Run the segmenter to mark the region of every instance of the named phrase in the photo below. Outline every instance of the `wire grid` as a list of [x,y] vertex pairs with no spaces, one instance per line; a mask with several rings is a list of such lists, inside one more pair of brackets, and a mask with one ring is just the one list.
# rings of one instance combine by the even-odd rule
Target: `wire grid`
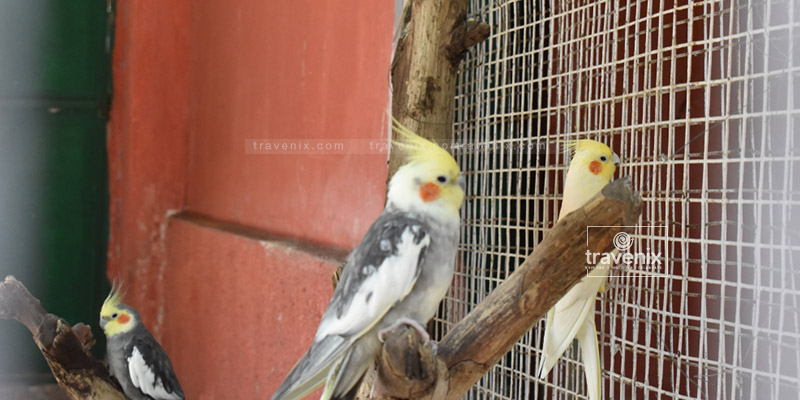
[[[458,264],[453,287],[434,322],[434,335],[441,337],[513,271],[532,252],[556,220],[568,158],[558,140],[590,137],[608,143],[623,159],[617,176],[630,175],[645,201],[632,251],[659,253],[660,263],[615,271],[598,303],[595,314],[601,350],[604,399],[730,399],[797,399],[800,387],[800,272],[794,264],[800,254],[800,178],[796,172],[800,155],[793,133],[800,123],[800,95],[794,92],[795,77],[800,77],[800,55],[792,44],[800,42],[800,6],[791,0],[723,1],[502,1],[470,0],[470,15],[492,25],[492,36],[468,53],[458,80],[454,128],[456,141],[493,146],[455,152],[467,180],[467,195]],[[546,381],[535,377],[545,325],[540,320],[467,395],[468,399],[587,398],[580,355],[576,345],[567,350]]]

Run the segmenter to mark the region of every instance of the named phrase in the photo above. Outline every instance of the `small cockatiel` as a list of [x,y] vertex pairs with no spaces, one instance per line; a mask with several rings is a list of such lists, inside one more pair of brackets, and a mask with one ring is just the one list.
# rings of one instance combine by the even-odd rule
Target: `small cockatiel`
[[107,360],[111,374],[119,381],[126,396],[134,400],[176,400],[185,398],[170,361],[163,349],[143,324],[137,311],[131,307],[122,303],[122,296],[119,287],[115,285],[103,304],[100,313],[100,325],[107,338]]
[[359,245],[349,256],[331,300],[324,313],[311,347],[295,366],[273,396],[273,400],[300,399],[325,382],[322,399],[345,399],[353,397],[363,376],[372,367],[385,335],[400,324],[408,324],[418,330],[427,342],[429,338],[422,325],[432,318],[452,281],[459,232],[460,210],[465,191],[459,186],[460,170],[452,156],[440,147],[408,130],[395,121],[394,129],[405,142],[396,144],[406,150],[408,163],[399,168],[390,181],[385,210],[371,226]]
[[[597,265],[595,269],[575,286],[548,312],[544,334],[543,355],[540,361],[539,376],[544,380],[555,364],[576,336],[581,347],[586,377],[589,400],[600,400],[601,388],[601,368],[594,319],[595,302],[598,291],[604,291],[610,265]],[[567,173],[559,219],[582,206],[610,182],[620,160],[605,144],[588,139],[571,142],[567,146],[575,151]]]

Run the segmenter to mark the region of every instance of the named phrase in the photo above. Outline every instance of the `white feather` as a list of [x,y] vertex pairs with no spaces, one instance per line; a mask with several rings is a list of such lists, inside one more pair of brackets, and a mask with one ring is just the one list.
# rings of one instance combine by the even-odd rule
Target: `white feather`
[[543,355],[539,367],[539,375],[542,379],[547,375],[564,352],[571,344],[581,328],[594,314],[596,302],[596,294],[607,278],[600,276],[608,274],[608,266],[599,265],[590,275],[579,282],[563,297],[555,305],[548,313],[547,317],[546,330],[543,347]]
[[413,287],[416,280],[419,258],[422,249],[430,244],[430,237],[426,235],[419,243],[414,243],[414,234],[411,228],[406,228],[401,236],[396,254],[386,258],[380,266],[367,278],[363,281],[346,310],[339,318],[332,314],[322,320],[318,329],[315,341],[330,335],[351,335],[356,338],[373,327],[394,304],[406,297]]
[[128,371],[133,385],[144,393],[153,398],[159,400],[180,400],[179,394],[167,392],[160,379],[156,379],[155,374],[148,366],[138,348],[134,346],[131,355],[127,360],[128,364]]
[[582,351],[582,358],[584,364],[588,398],[592,400],[600,400],[602,391],[601,382],[601,368],[597,335],[593,318],[586,318],[576,336]]

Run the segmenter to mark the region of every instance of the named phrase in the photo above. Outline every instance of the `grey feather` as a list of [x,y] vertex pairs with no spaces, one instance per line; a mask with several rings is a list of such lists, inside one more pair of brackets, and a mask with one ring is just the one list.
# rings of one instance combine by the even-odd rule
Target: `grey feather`
[[[135,347],[137,348],[149,368],[154,374],[155,379],[154,386],[161,386],[169,393],[184,400],[185,396],[179,383],[170,361],[163,349],[141,322],[139,322],[136,327],[128,332],[120,333],[108,338],[107,345],[107,358],[110,372],[120,383],[126,396],[133,400],[160,400],[145,393],[134,385],[130,375],[128,361]],[[119,306],[132,314],[136,320],[141,321],[138,312],[131,307],[124,305]]]

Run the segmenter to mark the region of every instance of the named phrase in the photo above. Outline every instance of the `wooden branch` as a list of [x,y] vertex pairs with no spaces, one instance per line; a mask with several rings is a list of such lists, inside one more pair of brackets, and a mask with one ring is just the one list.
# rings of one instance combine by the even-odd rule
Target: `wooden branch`
[[[641,212],[642,202],[640,197],[632,192],[630,179],[625,177],[608,185],[584,206],[561,219],[523,264],[447,334],[438,347],[438,354],[434,359],[426,356],[427,347],[409,337],[418,335],[411,329],[393,332],[387,338],[378,368],[383,398],[422,399],[459,399],[571,288],[587,274],[586,251],[603,253],[613,249],[613,236],[622,231],[630,231],[625,226],[634,225]],[[598,229],[586,228],[599,225],[612,227]]]
[[[388,400],[397,398],[404,399],[416,399],[429,398],[433,395],[443,396],[448,388],[444,385],[448,379],[438,379],[442,376],[447,377],[448,372],[447,367],[443,361],[436,357],[431,346],[424,344],[417,331],[410,327],[405,326],[392,331],[387,338],[378,361],[377,376],[377,384],[372,400],[379,399]],[[437,387],[433,385],[440,383]]]
[[472,19],[461,20],[452,33],[451,41],[447,46],[445,50],[447,59],[451,62],[453,68],[457,68],[464,57],[469,48],[485,40],[491,34],[491,29],[489,25],[478,20]]
[[52,314],[47,313],[38,300],[24,286],[12,276],[7,276],[0,286],[0,319],[10,319],[18,321],[28,328],[51,369],[53,374],[61,387],[71,399],[110,399],[127,399],[116,380],[111,378],[106,367],[88,352],[94,342],[91,330],[88,326],[80,323],[72,327],[64,320]]
[[[466,18],[467,0],[407,0],[398,32],[399,36],[392,64],[392,115],[404,125],[421,136],[431,139],[438,143],[450,143],[452,136],[452,124],[453,106],[458,68],[468,48],[488,37],[490,29],[488,24]],[[405,162],[404,156],[398,151],[390,154],[388,178]]]

